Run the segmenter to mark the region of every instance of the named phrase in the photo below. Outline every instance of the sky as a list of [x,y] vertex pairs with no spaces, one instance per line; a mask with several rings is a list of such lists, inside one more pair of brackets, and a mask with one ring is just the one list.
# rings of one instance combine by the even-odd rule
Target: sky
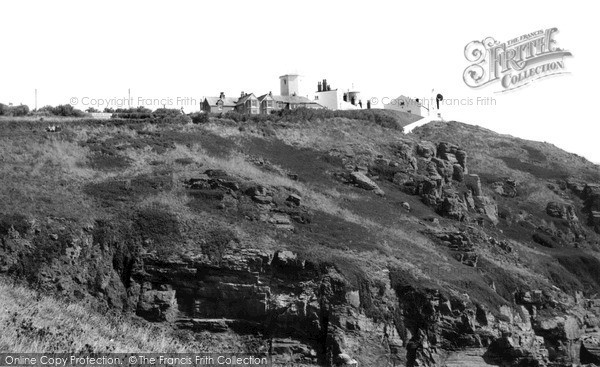
[[[134,105],[182,107],[188,112],[198,110],[201,98],[224,92],[229,96],[238,96],[241,91],[263,94],[269,91],[279,93],[279,76],[288,73],[303,74],[304,89],[314,92],[318,80],[326,79],[335,88],[360,89],[362,98],[392,99],[402,95],[427,98],[435,91],[456,104],[442,106],[443,118],[482,126],[498,132],[538,141],[545,141],[600,163],[598,114],[594,109],[600,77],[597,68],[600,52],[593,1],[509,1],[496,2],[454,1],[403,2],[395,1],[231,1],[226,2],[174,1],[3,1],[0,32],[3,36],[0,58],[0,102],[34,106],[36,88],[38,107],[70,103],[83,110],[89,108],[120,107],[131,92]],[[463,80],[463,71],[471,64],[465,57],[465,47],[469,42],[490,37],[502,42],[539,30],[558,27],[555,39],[559,47],[571,52],[573,56],[563,59],[567,74],[538,80],[522,88],[502,93],[498,83],[478,89],[469,88]],[[493,98],[488,106],[477,102],[477,98]]]

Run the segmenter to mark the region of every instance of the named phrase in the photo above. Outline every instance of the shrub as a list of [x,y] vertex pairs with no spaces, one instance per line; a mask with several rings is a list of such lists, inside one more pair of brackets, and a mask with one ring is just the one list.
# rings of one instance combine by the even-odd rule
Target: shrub
[[174,117],[181,116],[182,114],[181,110],[177,109],[159,108],[154,111],[153,114],[156,117]]
[[86,113],[78,109],[75,109],[72,105],[66,104],[65,105],[61,105],[54,107],[48,105],[43,107],[38,110],[38,113],[43,115],[44,114],[49,115],[69,117],[82,117],[86,116]]
[[195,112],[197,113],[193,113],[189,116],[191,117],[193,123],[196,124],[208,123],[209,121],[209,114],[204,112]]
[[153,117],[152,112],[150,109],[141,106],[136,108],[119,108],[114,111],[112,118],[133,119],[148,119]]
[[29,114],[30,110],[28,106],[26,105],[13,106],[5,105],[0,103],[0,116],[25,116]]
[[180,114],[176,116],[170,115],[160,116],[156,116],[152,119],[151,123],[167,124],[187,124],[192,123],[192,119],[189,116]]
[[332,110],[324,109],[298,108],[297,109],[273,111],[269,114],[251,115],[243,114],[233,111],[225,113],[214,114],[215,117],[229,119],[238,122],[244,122],[248,121],[257,122],[277,122],[282,121],[296,123],[303,121],[312,121],[328,119],[336,117],[340,117],[354,120],[369,121],[388,128],[401,129],[398,125],[396,119],[390,115],[377,110]]

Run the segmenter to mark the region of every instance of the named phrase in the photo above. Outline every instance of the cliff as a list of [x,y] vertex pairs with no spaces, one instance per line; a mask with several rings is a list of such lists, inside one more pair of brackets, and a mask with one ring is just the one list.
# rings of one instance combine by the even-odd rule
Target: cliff
[[1,130],[2,181],[0,217],[0,274],[17,278],[60,300],[101,312],[109,311],[156,326],[172,337],[206,351],[269,353],[281,364],[376,366],[395,361],[408,366],[529,366],[598,363],[600,266],[599,258],[600,176],[598,166],[546,143],[526,141],[458,122],[426,124],[407,136],[399,129],[367,121],[337,117],[319,121],[236,122],[217,118],[204,125],[165,125],[144,123],[68,122],[59,132],[49,133],[38,123],[3,123]]

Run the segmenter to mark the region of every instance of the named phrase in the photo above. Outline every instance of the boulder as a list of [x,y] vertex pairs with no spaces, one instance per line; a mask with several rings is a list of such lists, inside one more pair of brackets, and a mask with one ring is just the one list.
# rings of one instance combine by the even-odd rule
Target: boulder
[[245,190],[245,194],[252,197],[257,196],[267,196],[268,194],[267,190],[264,186],[258,185],[249,188]]
[[276,213],[277,214],[273,214],[269,220],[270,223],[277,224],[281,224],[288,225],[292,224],[290,217],[286,214]]
[[354,183],[359,187],[368,190],[374,190],[378,188],[378,185],[364,174],[364,173],[356,171],[350,174],[351,177]]
[[299,195],[295,194],[290,194],[286,200],[286,201],[291,203],[297,206],[299,206],[301,202],[301,198]]
[[424,158],[431,158],[435,156],[436,154],[436,150],[435,145],[429,142],[422,142],[417,145],[417,149],[416,150],[418,155]]
[[466,208],[464,203],[456,196],[446,196],[443,201],[440,210],[440,215],[447,217],[460,221],[464,220],[466,216]]
[[572,221],[577,221],[578,219],[575,213],[575,211],[572,205],[562,203],[554,202],[549,202],[546,207],[546,213],[550,216],[567,220]]
[[446,142],[440,142],[437,147],[437,157],[439,157],[443,159],[447,159],[446,153],[447,154],[448,153],[455,154],[458,148],[456,145]]
[[351,173],[350,172],[350,177],[353,183],[359,187],[368,190],[372,190],[378,195],[383,196],[384,194],[383,190],[381,190],[377,184],[363,173],[356,171]]
[[151,321],[167,321],[171,322],[175,320],[177,313],[177,302],[174,290],[167,290],[163,291],[157,290],[144,290],[137,305],[137,314]]
[[345,353],[340,353],[337,357],[338,360],[337,363],[338,366],[349,367],[356,367],[358,366],[358,362]]
[[508,178],[504,181],[498,181],[493,183],[492,186],[493,191],[502,196],[509,197],[517,197],[517,189],[516,180]]

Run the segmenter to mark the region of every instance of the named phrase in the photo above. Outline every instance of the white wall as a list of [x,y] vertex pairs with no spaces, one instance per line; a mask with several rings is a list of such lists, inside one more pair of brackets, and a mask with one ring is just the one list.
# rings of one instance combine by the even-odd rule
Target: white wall
[[[428,116],[429,112],[426,108],[422,107],[416,100],[401,95],[401,96],[392,99],[382,100],[383,105],[385,109],[389,109],[399,111],[406,112],[420,116]],[[431,110],[431,106],[427,106],[430,110]]]
[[[345,102],[343,99],[344,90],[337,89],[329,91],[321,92],[316,92],[314,96],[319,98],[314,101],[331,110],[350,110],[361,109],[358,105],[353,105],[349,102]],[[363,101],[363,108],[366,109],[366,101]]]

